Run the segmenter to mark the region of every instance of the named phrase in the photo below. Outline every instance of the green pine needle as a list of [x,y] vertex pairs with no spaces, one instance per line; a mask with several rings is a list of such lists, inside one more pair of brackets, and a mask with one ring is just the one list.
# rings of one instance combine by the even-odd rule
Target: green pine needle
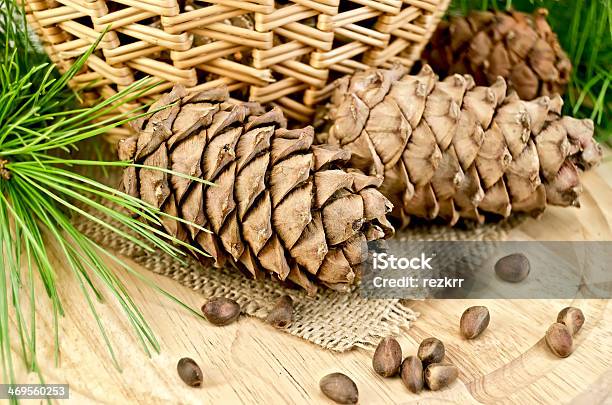
[[574,67],[565,98],[564,113],[583,118],[592,118],[596,125],[596,134],[599,140],[612,144],[612,94],[610,87],[612,76],[612,2],[608,0],[453,0],[449,12],[465,15],[472,9],[486,10],[490,8],[495,9],[514,9],[526,12],[530,12],[539,7],[545,7],[549,10],[548,21],[552,29],[558,36],[561,45],[568,55]]
[[[198,316],[196,312],[131,268],[121,260],[98,246],[75,227],[71,217],[81,216],[99,224],[150,251],[158,249],[180,259],[186,247],[205,254],[161,230],[162,221],[169,216],[153,206],[101,183],[74,170],[75,166],[103,168],[131,166],[131,162],[112,162],[74,159],[68,155],[77,150],[80,142],[93,138],[129,121],[144,115],[143,110],[120,114],[117,108],[134,100],[153,86],[147,79],[136,82],[114,96],[88,108],[78,107],[78,95],[67,88],[67,84],[82,68],[87,58],[96,48],[97,42],[63,75],[59,75],[47,58],[30,38],[22,11],[13,0],[0,0],[0,39],[3,49],[0,53],[0,268],[0,347],[3,381],[15,382],[14,359],[11,353],[10,337],[17,335],[23,360],[28,369],[38,373],[35,298],[43,293],[35,289],[35,278],[39,278],[51,303],[54,318],[55,360],[59,360],[59,318],[64,315],[57,272],[51,255],[57,253],[78,284],[115,364],[119,367],[110,339],[96,310],[95,301],[101,301],[104,289],[119,303],[146,352],[159,351],[159,344],[145,319],[129,295],[126,287],[104,260],[109,260]],[[202,180],[163,169],[167,173],[207,184]],[[50,250],[48,242],[51,238],[58,252]],[[121,210],[111,209],[104,202],[112,203]],[[9,321],[9,314],[13,314],[14,322]],[[147,222],[134,219],[142,216]]]

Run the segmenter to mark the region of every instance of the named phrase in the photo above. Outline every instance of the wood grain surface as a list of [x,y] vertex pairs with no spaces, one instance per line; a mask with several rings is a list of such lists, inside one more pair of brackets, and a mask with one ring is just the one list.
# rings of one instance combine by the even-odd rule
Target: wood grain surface
[[[115,368],[91,314],[86,309],[78,286],[57,259],[57,269],[62,281],[62,298],[67,313],[60,326],[61,351],[58,368],[54,364],[52,327],[49,306],[44,296],[39,297],[38,349],[40,366],[47,383],[70,383],[71,400],[58,403],[161,404],[186,403],[219,404],[297,404],[330,403],[319,391],[318,382],[327,373],[339,371],[351,376],[359,386],[361,404],[473,404],[477,403],[540,404],[612,404],[612,312],[608,300],[584,300],[579,298],[560,300],[482,300],[477,304],[487,306],[491,314],[491,325],[479,339],[467,342],[458,335],[458,321],[463,310],[477,301],[462,300],[431,300],[409,303],[421,316],[412,328],[398,337],[405,355],[414,354],[421,339],[434,335],[446,343],[448,359],[460,368],[460,378],[446,390],[411,394],[398,378],[385,379],[372,372],[370,351],[359,349],[344,353],[334,353],[278,331],[258,320],[243,317],[237,323],[224,327],[215,327],[158,295],[132,274],[122,275],[130,292],[154,330],[162,347],[162,353],[147,357],[112,297],[98,307],[123,370]],[[511,233],[513,240],[612,240],[612,164],[609,160],[593,172],[585,174],[581,209],[550,208],[540,220],[529,220]],[[559,310],[568,305],[579,306],[588,319],[575,341],[575,352],[567,359],[556,358],[546,348],[542,337]],[[204,386],[196,390],[185,386],[176,375],[176,362],[183,356],[193,357],[203,368]],[[205,297],[164,278],[135,267],[191,306],[199,308]],[[28,373],[18,364],[18,382],[37,382],[37,377]]]

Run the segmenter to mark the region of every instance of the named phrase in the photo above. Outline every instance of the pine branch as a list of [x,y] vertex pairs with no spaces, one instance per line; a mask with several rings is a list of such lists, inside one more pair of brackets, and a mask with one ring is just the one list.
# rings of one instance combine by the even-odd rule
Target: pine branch
[[[100,160],[80,160],[69,157],[65,153],[76,150],[82,141],[93,139],[111,129],[144,115],[142,111],[118,112],[119,107],[131,102],[153,86],[147,79],[136,82],[114,96],[86,109],[77,105],[78,94],[67,88],[67,84],[82,68],[87,58],[96,48],[97,42],[64,74],[60,75],[33,41],[25,27],[25,16],[13,0],[0,0],[0,42],[4,48],[0,53],[0,268],[0,348],[4,381],[15,382],[14,368],[15,362],[11,353],[10,335],[17,334],[23,359],[29,370],[38,372],[36,352],[36,297],[41,295],[34,286],[36,276],[41,280],[53,308],[56,361],[59,357],[59,318],[64,314],[60,296],[61,284],[51,259],[50,245],[56,246],[68,269],[78,283],[112,358],[119,367],[110,339],[93,303],[102,299],[104,289],[119,303],[146,352],[159,351],[159,344],[147,322],[129,295],[126,287],[103,259],[108,258],[164,295],[198,315],[176,298],[133,270],[113,254],[102,249],[76,228],[72,219],[80,216],[99,223],[121,236],[151,251],[158,249],[180,259],[188,245],[160,230],[162,221],[169,215],[147,203],[111,188],[77,171],[78,166],[105,168],[130,166],[131,162],[108,162]],[[21,300],[28,300],[29,313],[25,310]],[[9,321],[9,313],[14,313],[15,323]],[[108,207],[106,202],[121,208],[117,210]]]

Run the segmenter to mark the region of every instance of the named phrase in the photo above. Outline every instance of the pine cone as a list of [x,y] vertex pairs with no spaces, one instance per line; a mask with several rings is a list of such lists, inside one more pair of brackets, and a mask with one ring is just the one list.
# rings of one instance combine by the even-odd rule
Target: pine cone
[[572,65],[546,20],[548,10],[539,9],[532,15],[514,11],[504,12],[473,11],[466,17],[451,17],[449,22],[441,23],[422,55],[422,59],[433,67],[434,71],[444,77],[455,73],[472,75],[478,85],[493,85],[500,75],[516,90],[520,98],[527,100],[546,95],[563,94],[570,77]]
[[368,70],[340,80],[332,98],[328,143],[339,145],[352,153],[351,165],[369,175],[375,175],[384,180],[380,190],[394,205],[393,215],[407,224],[411,215],[431,220],[439,216],[454,225],[460,217],[484,222],[486,212],[506,217],[512,212],[527,212],[537,216],[548,204],[578,206],[578,195],[581,190],[577,168],[587,169],[599,162],[602,154],[600,146],[592,139],[593,125],[591,120],[580,120],[560,115],[562,100],[558,95],[552,98],[544,96],[529,102],[521,101],[514,91],[507,95],[506,82],[500,77],[491,87],[476,87],[471,76],[453,75],[440,82],[427,64],[418,75],[408,75],[405,68],[397,66],[390,70]]
[[208,253],[219,267],[228,257],[239,268],[256,277],[269,273],[284,281],[289,280],[314,294],[317,281],[335,289],[344,290],[355,282],[361,265],[368,257],[368,242],[388,237],[394,230],[385,217],[391,208],[389,201],[376,190],[381,181],[357,172],[347,172],[340,168],[350,157],[348,152],[328,145],[312,146],[315,131],[310,127],[293,130],[286,129],[286,120],[278,107],[266,112],[256,103],[229,104],[227,88],[188,94],[183,87],[176,87],[150,108],[174,104],[135,124],[140,135],[122,141],[119,146],[120,159],[169,170],[214,182],[216,186],[209,186],[158,170],[130,167],[124,171],[122,186],[126,192],[147,202],[167,213],[208,229],[211,234],[172,219],[166,219],[163,225],[166,231],[180,240],[188,242]]

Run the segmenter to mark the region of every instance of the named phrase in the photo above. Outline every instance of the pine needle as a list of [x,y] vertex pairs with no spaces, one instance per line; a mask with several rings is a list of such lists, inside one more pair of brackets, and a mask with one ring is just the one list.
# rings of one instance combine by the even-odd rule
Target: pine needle
[[[109,252],[102,249],[77,229],[72,219],[79,216],[99,224],[149,251],[160,250],[180,260],[186,248],[205,254],[161,230],[162,221],[170,216],[153,206],[101,183],[75,170],[78,166],[99,168],[128,167],[133,163],[74,159],[66,154],[78,150],[80,142],[96,138],[109,130],[146,114],[141,109],[120,114],[119,109],[153,87],[149,80],[143,79],[134,83],[115,95],[88,108],[78,106],[79,95],[67,88],[67,83],[81,70],[88,56],[95,52],[96,42],[61,76],[28,35],[23,13],[13,0],[0,0],[0,44],[4,47],[0,52],[0,268],[0,347],[3,381],[15,382],[14,360],[11,350],[11,335],[16,334],[22,359],[28,369],[38,373],[36,326],[36,297],[42,296],[35,286],[37,277],[41,281],[52,308],[56,362],[59,361],[59,319],[64,313],[61,297],[61,285],[51,255],[59,254],[65,266],[78,285],[115,365],[120,366],[103,323],[96,309],[95,302],[103,300],[105,290],[119,304],[147,354],[159,351],[160,345],[146,320],[129,295],[126,287],[105,260],[137,277],[165,296],[197,315],[197,313]],[[168,171],[172,175],[184,177],[210,185],[207,181]],[[207,232],[204,228],[178,218],[170,217]],[[14,314],[14,322],[9,321],[9,314]],[[109,208],[109,203],[119,209]]]

